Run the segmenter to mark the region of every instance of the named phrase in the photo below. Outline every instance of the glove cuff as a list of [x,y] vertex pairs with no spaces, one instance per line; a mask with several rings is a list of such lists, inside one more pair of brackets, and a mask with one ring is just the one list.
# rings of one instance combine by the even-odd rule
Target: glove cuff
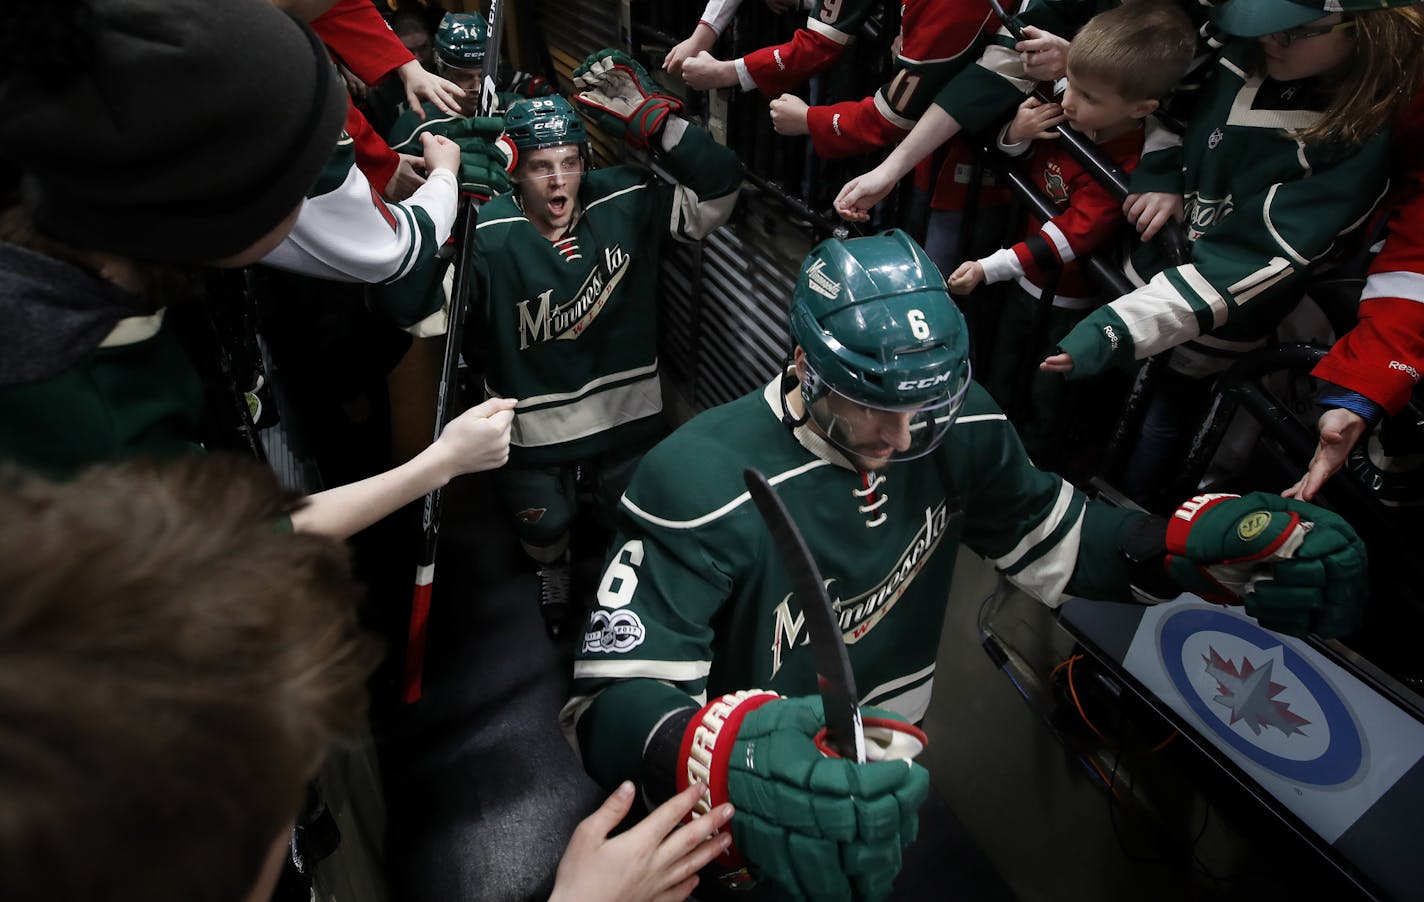
[[1239,498],[1239,495],[1227,493],[1207,494],[1195,495],[1181,504],[1169,518],[1166,539],[1166,549],[1170,554],[1181,555],[1186,553],[1188,536],[1193,526],[1203,514],[1215,506],[1228,500]]
[[[716,807],[729,801],[728,788],[728,764],[742,720],[752,711],[769,702],[783,697],[776,693],[754,689],[726,694],[711,701],[696,714],[686,728],[681,744],[676,775],[676,788],[679,793],[695,782],[702,782],[707,789],[686,819],[690,820],[708,814]],[[729,868],[742,868],[746,864],[733,845],[718,860]]]

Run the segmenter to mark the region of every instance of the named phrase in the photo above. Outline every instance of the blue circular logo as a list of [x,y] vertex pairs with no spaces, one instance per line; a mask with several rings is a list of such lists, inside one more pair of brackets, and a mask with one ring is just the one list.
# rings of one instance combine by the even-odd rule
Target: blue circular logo
[[[1166,673],[1193,711],[1223,741],[1246,758],[1288,780],[1318,786],[1335,786],[1349,781],[1358,774],[1364,759],[1364,743],[1354,715],[1318,670],[1282,640],[1253,623],[1216,609],[1191,607],[1164,617],[1158,628],[1158,649]],[[1223,658],[1204,632],[1240,640],[1230,644],[1242,650],[1240,663],[1233,661],[1229,650]],[[1209,674],[1221,693],[1209,701],[1200,685],[1201,674]],[[1188,659],[1203,661],[1203,670],[1188,674]],[[1254,662],[1245,655],[1246,647],[1264,653]],[[1293,702],[1282,702],[1276,695],[1289,689]],[[1252,737],[1232,725],[1239,721],[1252,731]],[[1285,674],[1273,673],[1275,663],[1283,664]]]

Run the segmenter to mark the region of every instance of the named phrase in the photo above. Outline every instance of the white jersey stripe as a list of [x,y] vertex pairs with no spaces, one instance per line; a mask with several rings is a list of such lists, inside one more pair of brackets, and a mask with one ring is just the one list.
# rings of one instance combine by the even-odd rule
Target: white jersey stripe
[[1398,298],[1424,303],[1424,274],[1408,271],[1395,271],[1393,272],[1373,273],[1368,276],[1360,300],[1376,298]]
[[[656,358],[650,365],[610,374],[590,381],[583,386],[571,392],[530,396],[519,400],[515,410],[521,415],[527,412],[529,408],[550,404],[577,400],[605,385],[657,373],[658,363]],[[487,394],[490,388],[486,384]]]
[[812,17],[808,17],[805,28],[827,38],[838,44],[845,45],[852,41],[852,36],[825,24]]
[[653,373],[628,383],[603,389],[587,395],[578,402],[519,412],[511,427],[511,444],[521,447],[537,447],[573,441],[657,414],[662,410],[661,384],[657,375]]
[[881,698],[900,689],[932,676],[936,666],[932,663],[927,667],[913,673],[891,680],[872,689],[863,695],[860,703],[864,705],[878,705]]
[[1075,569],[1080,545],[1085,509],[1080,509],[1079,514],[1072,526],[1052,548],[1046,550],[1039,558],[1019,572],[1006,578],[1050,607],[1055,608],[1062,604],[1064,590]]
[[482,229],[488,227],[505,223],[527,221],[526,216],[516,216],[514,217],[505,217],[505,218],[482,221],[477,224],[477,229]]
[[575,660],[573,675],[575,679],[613,678],[618,679],[645,678],[678,682],[689,682],[706,679],[710,673],[711,661],[640,660],[636,659],[605,659],[591,660]]
[[1052,508],[1046,517],[1024,535],[1016,546],[1006,554],[994,560],[995,566],[1002,570],[1012,569],[1021,559],[1053,533],[1060,525],[1074,499],[1074,491],[1068,483],[1060,481],[1060,490]]
[[585,212],[609,200],[631,192],[641,190],[647,187],[647,183],[640,183],[612,193],[600,198],[587,205],[584,209]]
[[[750,499],[750,492],[743,492],[721,507],[700,517],[689,520],[671,520],[655,516],[641,509],[624,494],[621,500],[622,505],[635,515],[653,524],[672,529],[694,529],[721,518]],[[770,484],[775,485],[814,469],[830,465],[829,461],[819,459],[768,478]]]

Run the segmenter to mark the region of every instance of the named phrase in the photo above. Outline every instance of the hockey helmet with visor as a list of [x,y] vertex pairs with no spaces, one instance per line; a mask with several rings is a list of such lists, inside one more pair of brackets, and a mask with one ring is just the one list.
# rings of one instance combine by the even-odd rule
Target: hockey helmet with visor
[[828,239],[815,247],[804,262],[794,289],[790,311],[791,334],[804,355],[800,393],[808,417],[830,442],[853,459],[874,464],[923,456],[938,447],[963,405],[971,379],[966,324],[948,293],[942,275],[923,249],[902,230],[895,229],[876,236],[847,240]]
[[435,52],[437,60],[443,66],[459,69],[474,69],[483,67],[486,51],[488,26],[483,16],[476,14],[447,12],[440,21],[435,37]]
[[536,98],[522,98],[511,105],[505,114],[505,135],[520,153],[546,148],[572,144],[583,145],[587,143],[587,134],[582,120],[565,98],[558,94]]

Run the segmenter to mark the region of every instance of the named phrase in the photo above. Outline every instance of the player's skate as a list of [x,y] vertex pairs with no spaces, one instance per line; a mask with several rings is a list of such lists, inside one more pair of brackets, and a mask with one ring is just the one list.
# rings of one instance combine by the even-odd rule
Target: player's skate
[[543,564],[537,572],[540,585],[540,608],[547,631],[552,638],[558,638],[567,626],[572,598],[570,555],[566,550],[561,557],[554,561]]

